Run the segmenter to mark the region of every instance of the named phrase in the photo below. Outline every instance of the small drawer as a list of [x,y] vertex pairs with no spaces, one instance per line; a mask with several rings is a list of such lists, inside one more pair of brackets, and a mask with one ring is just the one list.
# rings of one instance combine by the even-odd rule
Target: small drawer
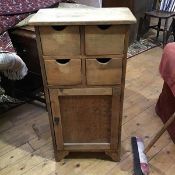
[[86,26],[85,29],[85,54],[88,55],[104,55],[123,54],[124,52],[124,45],[126,32],[126,28],[127,27],[118,25],[119,26],[104,25],[101,25],[97,26]]
[[76,85],[81,84],[81,59],[59,59],[55,60],[45,60],[45,65],[47,81],[49,85]]
[[49,56],[68,55],[79,55],[80,53],[80,35],[79,26],[50,26],[46,27],[39,27],[41,40],[42,45],[43,55]]
[[122,70],[122,58],[98,58],[96,59],[86,59],[86,70],[87,84],[90,85],[110,85],[121,84]]

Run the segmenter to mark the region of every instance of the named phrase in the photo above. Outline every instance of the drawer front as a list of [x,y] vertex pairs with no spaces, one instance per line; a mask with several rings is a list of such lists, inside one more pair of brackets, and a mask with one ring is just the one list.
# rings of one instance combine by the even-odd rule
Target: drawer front
[[55,56],[60,55],[79,55],[80,53],[80,34],[79,27],[77,26],[50,26],[48,27],[40,27],[40,33],[41,41],[42,45],[43,55]]
[[121,84],[122,70],[122,58],[98,58],[96,59],[86,59],[86,70],[87,84],[90,85],[110,85]]
[[49,85],[76,85],[81,84],[81,59],[59,59],[55,60],[45,60],[45,65],[47,81]]
[[88,55],[104,55],[123,54],[124,52],[124,45],[125,40],[126,28],[125,26],[109,26],[105,25],[107,26],[86,26],[85,29],[85,54]]

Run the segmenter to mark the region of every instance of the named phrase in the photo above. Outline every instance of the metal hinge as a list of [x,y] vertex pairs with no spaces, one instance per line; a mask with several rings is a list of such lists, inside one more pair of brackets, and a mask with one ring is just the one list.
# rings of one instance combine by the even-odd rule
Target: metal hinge
[[58,125],[60,120],[60,118],[58,117],[54,117],[54,121],[56,125]]

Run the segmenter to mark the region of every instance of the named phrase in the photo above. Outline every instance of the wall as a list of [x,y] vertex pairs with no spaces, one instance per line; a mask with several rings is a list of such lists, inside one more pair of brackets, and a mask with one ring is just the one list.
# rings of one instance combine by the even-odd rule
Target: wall
[[91,6],[96,7],[102,7],[102,2],[101,1],[103,0],[76,0],[76,3],[78,3]]

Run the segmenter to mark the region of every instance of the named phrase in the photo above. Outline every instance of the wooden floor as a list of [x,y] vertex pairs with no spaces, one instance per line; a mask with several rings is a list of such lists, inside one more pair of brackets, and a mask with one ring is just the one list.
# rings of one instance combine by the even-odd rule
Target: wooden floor
[[[156,101],[161,91],[163,81],[162,81],[158,72],[158,68],[162,52],[162,49],[158,47],[144,53],[129,59],[127,69],[126,87],[124,105],[122,140],[122,153],[121,162],[117,163],[104,159],[97,158],[93,155],[90,156],[84,155],[79,156],[73,155],[58,164],[54,161],[52,144],[50,134],[47,114],[44,106],[36,103],[30,104],[26,104],[4,114],[0,119],[0,175],[51,175],[128,175],[132,174],[132,158],[130,142],[130,136],[143,136],[146,145],[150,139],[162,125],[162,123],[155,113],[154,109]],[[151,175],[173,175],[175,171],[175,146],[166,132],[157,143],[150,151],[148,155],[151,171]]]

